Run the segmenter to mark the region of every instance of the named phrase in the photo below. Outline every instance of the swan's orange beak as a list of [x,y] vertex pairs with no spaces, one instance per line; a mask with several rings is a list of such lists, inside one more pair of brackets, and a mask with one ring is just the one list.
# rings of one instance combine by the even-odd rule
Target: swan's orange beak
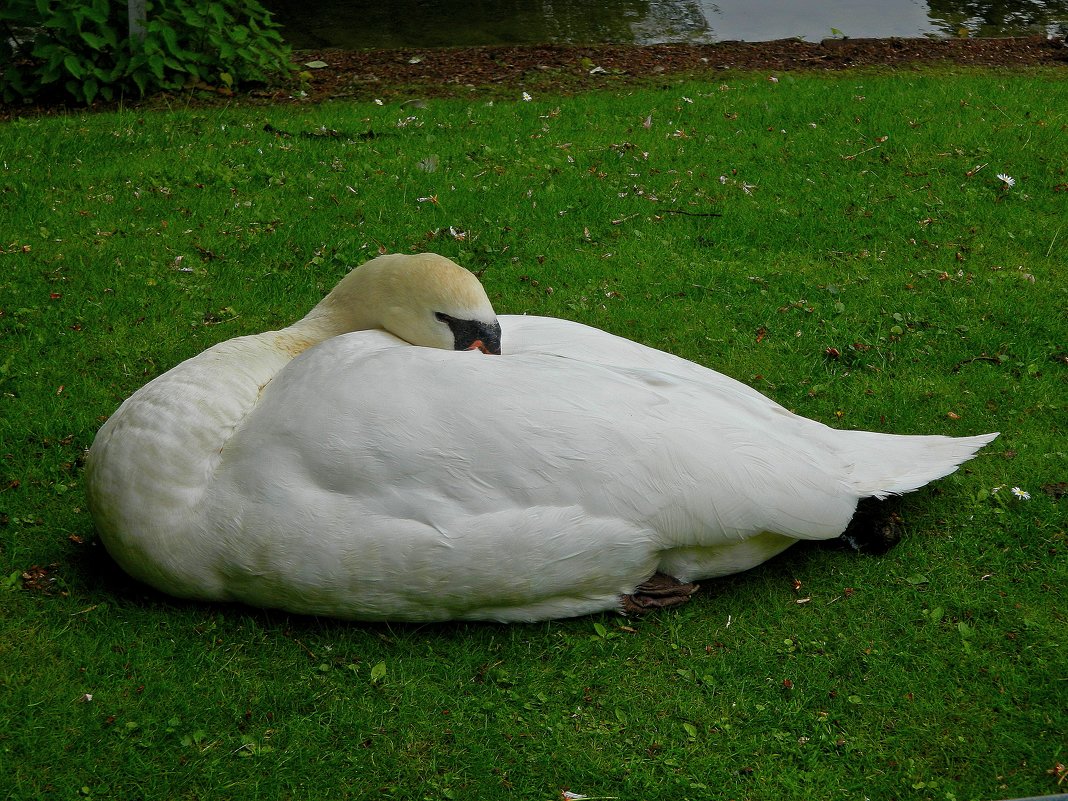
[[476,339],[466,350],[478,350],[486,354],[491,354],[500,355],[500,350],[494,351],[480,339]]

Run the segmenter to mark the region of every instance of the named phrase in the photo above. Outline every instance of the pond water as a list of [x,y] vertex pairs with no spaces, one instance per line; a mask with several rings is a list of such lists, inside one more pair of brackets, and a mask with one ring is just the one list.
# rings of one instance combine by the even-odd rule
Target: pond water
[[730,40],[759,41],[796,37],[815,42],[832,36],[875,37],[1068,35],[1068,0],[790,0],[515,0],[260,0],[273,13],[289,43],[298,48],[341,47],[350,49],[542,44],[655,43],[707,43]]

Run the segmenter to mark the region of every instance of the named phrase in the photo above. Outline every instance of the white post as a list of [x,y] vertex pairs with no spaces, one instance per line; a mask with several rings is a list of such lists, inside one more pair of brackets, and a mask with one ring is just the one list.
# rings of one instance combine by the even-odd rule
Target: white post
[[128,0],[129,33],[131,41],[139,43],[144,41],[146,33],[146,0]]

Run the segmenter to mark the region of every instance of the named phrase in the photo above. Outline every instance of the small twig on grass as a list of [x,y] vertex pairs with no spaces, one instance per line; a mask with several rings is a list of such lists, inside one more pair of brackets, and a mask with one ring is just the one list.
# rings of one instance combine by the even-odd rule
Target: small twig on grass
[[1054,245],[1058,238],[1060,233],[1063,228],[1063,223],[1057,230],[1054,235],[1046,254],[1046,258],[1049,258],[1052,252]]
[[263,126],[263,132],[284,138],[293,138],[297,136],[312,139],[333,139],[342,138],[363,140],[374,139],[378,136],[372,129],[356,134],[349,134],[322,126],[311,131],[301,131],[295,134],[289,131],[278,128],[272,124],[268,123]]
[[688,216],[707,217],[721,217],[723,214],[716,212],[694,212],[678,209],[660,209],[661,213],[679,214]]
[[952,369],[952,372],[958,372],[966,364],[967,364],[979,361],[988,361],[1000,365],[1003,361],[996,357],[983,354],[983,355],[976,356],[964,359],[956,363]]
[[305,644],[295,637],[289,637],[293,641],[313,659],[317,659],[317,657],[313,651],[305,645]]
[[855,160],[858,156],[876,149],[879,149],[880,145],[875,145],[873,146],[858,152],[852,155],[845,155],[841,156],[842,160],[850,161]]

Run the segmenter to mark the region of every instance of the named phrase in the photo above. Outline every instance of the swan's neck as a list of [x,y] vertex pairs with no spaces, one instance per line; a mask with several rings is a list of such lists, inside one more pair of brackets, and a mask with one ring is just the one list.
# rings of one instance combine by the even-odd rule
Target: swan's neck
[[[198,558],[188,553],[186,534],[198,524],[197,509],[225,454],[226,444],[256,405],[264,388],[298,353],[340,332],[329,315],[314,312],[288,328],[224,341],[184,362],[145,385],[120,406],[99,431],[88,456],[86,482],[90,511],[108,550],[124,569],[147,583],[171,591],[204,583],[188,581],[188,571],[197,571]],[[210,561],[211,554],[203,553],[204,566]]]
[[353,331],[373,329],[380,327],[378,320],[368,313],[357,309],[349,310],[347,314],[339,314],[329,295],[304,317],[286,328],[251,337],[248,339],[260,339],[265,346],[291,358],[295,357],[305,350],[328,339]]

